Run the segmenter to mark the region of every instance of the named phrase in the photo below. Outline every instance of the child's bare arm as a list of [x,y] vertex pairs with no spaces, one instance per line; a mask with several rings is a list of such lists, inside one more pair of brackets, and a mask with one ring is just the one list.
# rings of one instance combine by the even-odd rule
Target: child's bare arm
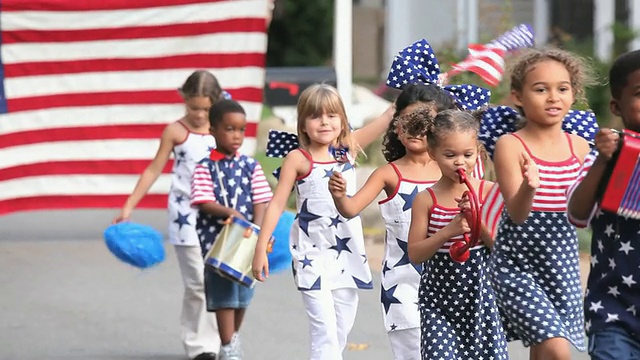
[[233,216],[241,219],[245,219],[241,213],[234,209],[223,205],[216,202],[204,202],[197,205],[200,210],[216,217],[227,218]]
[[508,214],[514,222],[520,224],[525,222],[529,215],[533,204],[533,199],[537,187],[533,186],[523,172],[523,164],[528,160],[528,155],[516,138],[512,136],[502,136],[496,143],[494,155],[494,162],[497,180],[503,197]]
[[274,193],[273,197],[265,209],[262,221],[258,223],[261,227],[259,236],[252,265],[252,271],[255,279],[259,281],[263,281],[267,278],[269,273],[267,255],[267,250],[269,241],[281,215],[285,208],[288,199],[295,184],[296,178],[301,174],[306,173],[305,166],[308,171],[309,162],[300,151],[292,151],[286,156],[281,168],[280,177]]
[[158,150],[154,158],[140,176],[136,184],[132,193],[128,198],[123,206],[120,214],[112,221],[115,223],[128,219],[133,210],[155,182],[162,172],[169,159],[174,146],[178,141],[182,127],[178,123],[173,123],[166,126],[161,136]]
[[587,221],[596,203],[596,194],[598,186],[605,172],[608,163],[616,149],[620,137],[609,129],[601,129],[596,135],[595,141],[596,147],[599,152],[597,157],[584,177],[571,193],[568,202],[568,211],[570,218],[579,221]]
[[410,260],[414,263],[421,263],[430,259],[445,242],[454,237],[469,231],[468,226],[465,226],[466,222],[460,214],[452,222],[430,237],[427,238],[429,221],[428,223],[430,210],[432,206],[432,199],[430,195],[427,191],[423,191],[416,196],[413,202],[411,220],[408,237],[408,252]]
[[[338,211],[344,218],[351,218],[356,216],[366,207],[373,202],[379,193],[385,188],[386,178],[389,171],[384,168],[390,167],[388,164],[377,169],[372,173],[363,186],[353,197],[346,197],[346,180],[343,179],[340,173],[334,173],[329,180],[329,188]],[[391,171],[393,176],[396,174]]]
[[366,148],[370,144],[377,139],[387,130],[395,112],[395,104],[391,104],[385,112],[361,128],[353,132],[354,141],[362,148]]

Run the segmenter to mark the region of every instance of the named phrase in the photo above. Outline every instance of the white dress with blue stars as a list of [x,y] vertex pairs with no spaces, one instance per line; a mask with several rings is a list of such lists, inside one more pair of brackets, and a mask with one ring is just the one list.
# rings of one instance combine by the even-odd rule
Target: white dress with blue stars
[[[200,242],[195,227],[198,210],[192,207],[190,199],[191,193],[191,183],[192,177],[196,164],[204,158],[207,158],[210,152],[215,146],[215,140],[211,134],[197,133],[192,132],[185,126],[185,130],[189,131],[187,136],[183,142],[174,146],[173,150],[174,158],[171,187],[168,198],[168,208],[169,222],[168,237],[170,242],[175,245],[190,246],[200,246]],[[180,121],[179,123],[184,126]]]
[[411,263],[408,256],[407,247],[408,232],[411,220],[411,206],[416,195],[420,192],[433,185],[435,181],[417,181],[405,179],[394,164],[390,163],[399,178],[395,193],[379,202],[381,213],[385,223],[385,251],[382,265],[381,282],[381,301],[385,328],[388,332],[420,327],[420,317],[418,305],[418,288],[423,265]]
[[315,162],[306,151],[299,149],[311,163],[308,174],[297,179],[295,186],[297,197],[297,217],[293,225],[290,237],[290,242],[293,261],[293,272],[298,291],[317,290],[332,290],[346,288],[373,289],[372,277],[365,252],[362,224],[359,216],[349,219],[342,217],[338,212],[328,189],[328,180],[334,170],[340,171],[347,184],[347,195],[352,196],[356,191],[356,171],[352,163],[324,162]]

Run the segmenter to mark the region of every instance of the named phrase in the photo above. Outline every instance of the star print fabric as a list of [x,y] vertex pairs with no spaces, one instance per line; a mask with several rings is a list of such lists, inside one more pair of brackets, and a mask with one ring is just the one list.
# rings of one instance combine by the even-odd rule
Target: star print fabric
[[[457,263],[452,261],[448,251],[449,247],[457,238],[447,242],[436,252],[432,258],[425,262],[419,289],[419,301],[421,321],[421,351],[423,360],[440,359],[508,359],[507,344],[493,290],[490,285],[486,266],[490,251],[482,245],[470,249],[470,257],[465,263]],[[434,205],[429,215],[428,236],[432,236],[451,222],[459,213],[459,209],[440,206],[433,192],[428,189],[433,199]]]
[[[567,160],[555,162],[538,160],[538,167],[541,185],[536,191],[528,219],[521,225],[514,223],[504,208],[499,226],[493,253],[488,262],[490,280],[496,294],[497,303],[505,317],[504,325],[508,341],[521,340],[525,346],[538,344],[547,339],[555,337],[562,337],[568,340],[580,351],[585,351],[584,336],[584,322],[582,314],[582,290],[580,280],[578,241],[575,227],[569,223],[566,213],[566,201],[565,192],[570,184],[576,179],[581,167],[580,161],[574,155]],[[529,152],[530,157],[536,157]],[[513,134],[517,138],[522,141],[517,135]]]
[[[592,334],[609,326],[616,326],[621,327],[631,334],[640,334],[640,220],[625,218],[613,213],[601,211],[596,205],[592,212],[593,216],[586,222],[581,222],[571,219],[573,223],[580,227],[591,226],[592,233],[591,250],[591,267],[588,279],[584,305],[585,327],[587,334]],[[598,151],[592,151],[586,158],[584,164],[577,181],[569,190],[569,200],[573,195],[574,191],[590,169],[597,156]]]
[[[392,64],[386,82],[387,86],[397,89],[401,89],[405,86],[412,83],[435,84],[439,84],[438,76],[440,73],[440,68],[437,60],[432,48],[425,39],[421,39],[402,50],[398,55],[396,55]],[[447,85],[443,87],[455,100],[458,106],[465,110],[474,110],[482,107],[488,104],[490,100],[491,94],[490,90],[473,85],[467,84],[461,85]]]
[[381,276],[381,301],[385,330],[390,331],[396,331],[413,328],[419,328],[420,320],[418,305],[418,288],[422,271],[422,265],[412,263],[409,259],[407,248],[408,231],[411,220],[411,206],[416,195],[431,185],[435,182],[420,182],[404,179],[395,165],[391,163],[399,177],[399,182],[396,193],[380,202],[381,213],[385,223],[385,252]]
[[344,218],[338,213],[328,188],[328,180],[334,170],[340,171],[347,184],[347,195],[351,197],[356,191],[356,172],[352,163],[340,164],[336,162],[314,162],[306,151],[299,149],[312,164],[308,175],[298,180],[295,185],[296,195],[297,216],[291,231],[290,240],[293,263],[293,273],[298,290],[330,290],[344,288],[373,289],[372,277],[365,251],[361,220],[359,216],[349,219]]
[[175,245],[194,246],[199,246],[199,241],[195,227],[197,215],[197,209],[191,207],[190,197],[191,193],[191,180],[196,164],[202,159],[206,157],[215,146],[215,140],[212,135],[189,132],[184,142],[175,146],[173,150],[174,160],[171,178],[172,176],[171,187],[168,196],[168,211],[169,221],[168,238],[171,243]]
[[[197,166],[193,177],[192,192],[192,205],[212,201],[234,208],[244,216],[250,223],[253,219],[253,204],[268,202],[272,199],[272,193],[259,163],[253,158],[243,155],[238,155],[231,158],[226,158],[219,161],[212,161],[208,157],[202,160]],[[215,217],[200,210],[197,219],[196,227],[203,256],[208,252],[223,226],[221,223],[225,218]],[[225,186],[220,186],[221,181]],[[218,168],[214,167],[217,162]]]

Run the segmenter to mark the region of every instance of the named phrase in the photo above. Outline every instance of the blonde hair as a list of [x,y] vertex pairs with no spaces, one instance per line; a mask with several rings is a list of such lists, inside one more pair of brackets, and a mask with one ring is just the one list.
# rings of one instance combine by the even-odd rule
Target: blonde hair
[[319,116],[326,113],[330,113],[337,114],[341,120],[341,132],[334,146],[345,146],[349,148],[349,151],[354,158],[362,151],[358,145],[353,140],[345,108],[337,89],[327,84],[314,84],[303,91],[299,98],[297,106],[297,129],[300,147],[306,150],[310,145],[311,141],[307,133],[304,131],[306,119],[313,116]]

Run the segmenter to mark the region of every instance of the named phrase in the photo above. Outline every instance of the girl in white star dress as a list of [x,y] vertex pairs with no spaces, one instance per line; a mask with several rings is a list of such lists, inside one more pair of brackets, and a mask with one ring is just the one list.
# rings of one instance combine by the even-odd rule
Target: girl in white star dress
[[386,229],[385,238],[385,249],[381,279],[381,304],[384,322],[395,360],[420,360],[420,319],[418,307],[418,287],[423,266],[409,262],[407,251],[407,237],[413,199],[420,192],[435,183],[441,176],[440,168],[428,155],[426,137],[411,137],[403,136],[400,130],[401,124],[407,116],[431,116],[437,112],[455,107],[453,98],[436,84],[414,84],[406,86],[396,100],[396,114],[383,139],[383,153],[388,163],[375,170],[361,189],[352,197],[346,197],[346,185],[344,177],[338,173],[333,174],[329,182],[331,192],[338,210],[343,217],[350,218],[355,217],[376,198],[381,191],[385,191],[386,198],[379,202]]
[[182,329],[181,334],[184,348],[189,359],[210,360],[219,349],[220,343],[217,326],[213,314],[207,313],[204,292],[204,265],[200,250],[200,242],[195,228],[197,209],[191,207],[191,178],[197,162],[206,157],[215,146],[215,140],[209,132],[208,112],[212,105],[224,97],[224,93],[214,75],[200,69],[189,76],[179,91],[185,102],[186,113],[182,118],[166,126],[161,137],[158,151],[153,160],[141,175],[132,193],[127,200],[118,216],[114,219],[114,223],[129,219],[132,211],[147,193],[162,172],[173,152],[174,158],[171,186],[168,198],[169,232],[169,240],[174,246],[185,288],[182,309],[181,321]]
[[494,252],[489,262],[491,282],[496,294],[497,302],[506,318],[505,324],[508,340],[521,340],[525,346],[530,346],[530,359],[570,359],[570,343],[581,351],[585,351],[577,230],[567,221],[565,189],[577,178],[583,160],[590,150],[588,142],[579,136],[565,133],[562,129],[563,120],[579,95],[583,94],[587,78],[582,62],[572,54],[558,49],[532,49],[524,52],[512,68],[511,81],[512,100],[526,120],[524,126],[514,133],[501,136],[495,145],[494,160],[498,185],[504,200],[505,209],[497,232]]
[[[393,111],[392,106],[380,117],[361,129],[351,132],[349,126],[342,101],[336,89],[328,85],[323,84],[311,86],[303,91],[298,102],[298,133],[300,148],[289,153],[284,159],[278,184],[262,223],[253,263],[253,276],[263,282],[268,275],[267,246],[269,240],[293,188],[296,189],[298,215],[291,231],[290,241],[295,281],[301,293],[310,324],[310,359],[340,360],[356,315],[358,300],[357,289],[371,289],[373,285],[365,251],[361,221],[359,217],[347,219],[339,215],[329,192],[328,181],[333,172],[341,172],[350,182],[349,194],[355,194],[355,170],[352,158],[356,156],[359,150],[378,138],[389,125]],[[338,162],[330,152],[331,147],[348,147],[348,161]]]
[[[482,227],[480,244],[471,248],[468,260],[462,263],[454,262],[449,255],[449,247],[457,241],[461,241],[464,233],[469,233],[470,227],[461,211],[469,210],[469,203],[464,193],[467,189],[466,184],[461,184],[457,170],[462,169],[470,175],[478,158],[479,146],[477,139],[479,128],[479,120],[469,112],[456,110],[446,110],[427,120],[416,117],[407,122],[403,130],[409,134],[416,136],[426,133],[430,157],[436,161],[443,175],[433,186],[418,194],[414,199],[408,238],[408,251],[411,261],[424,264],[419,290],[419,301],[421,321],[421,359],[508,359],[507,345],[493,291],[486,273],[486,264],[493,241],[486,227]],[[468,177],[481,203],[492,187],[493,183]]]

